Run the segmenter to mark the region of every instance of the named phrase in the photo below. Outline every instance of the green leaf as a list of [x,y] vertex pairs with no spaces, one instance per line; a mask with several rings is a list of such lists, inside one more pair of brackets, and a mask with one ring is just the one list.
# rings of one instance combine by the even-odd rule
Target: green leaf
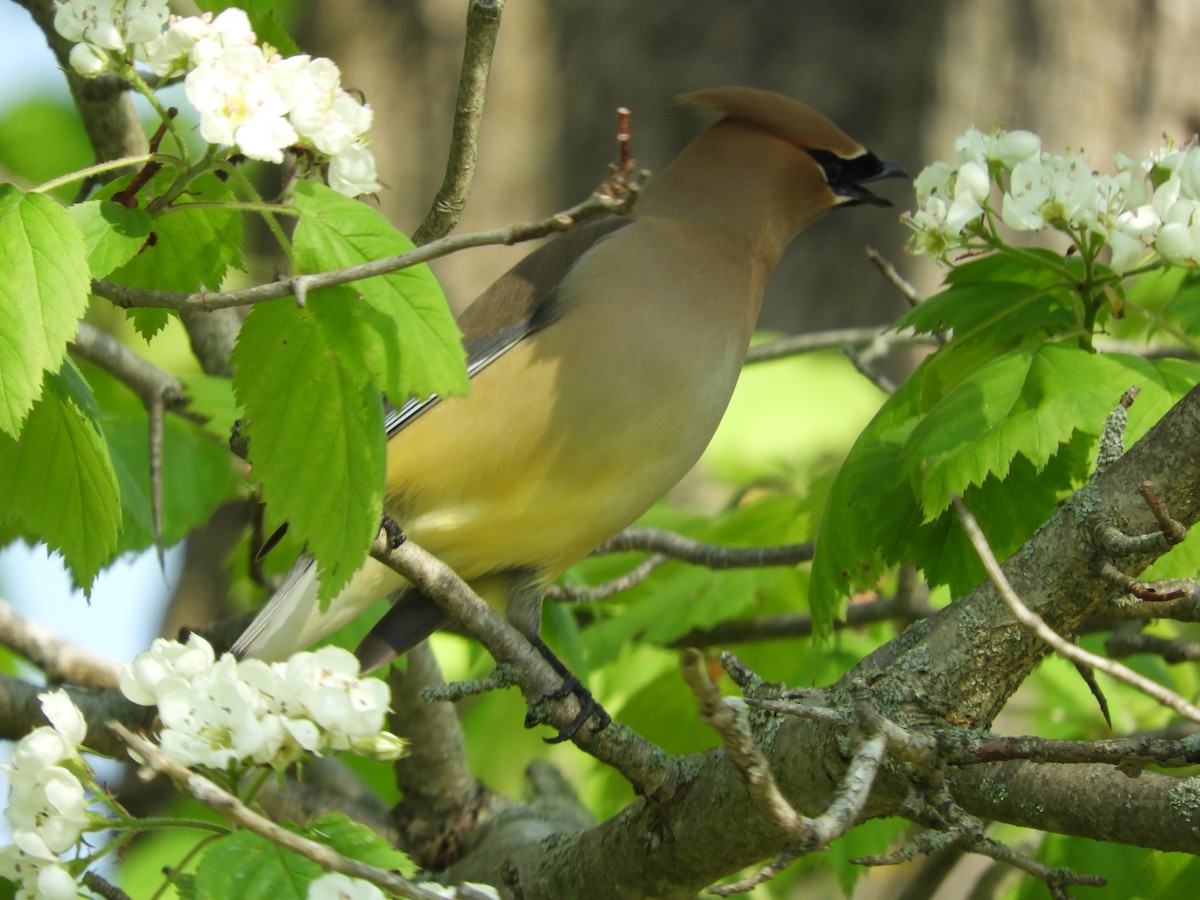
[[322,570],[322,597],[332,597],[361,564],[379,527],[384,487],[385,448],[382,401],[365,379],[362,365],[347,364],[331,347],[331,337],[310,310],[299,308],[293,300],[285,298],[256,306],[243,325],[232,359],[235,369],[233,384],[239,403],[245,407],[250,461],[263,488],[273,523],[288,521],[307,541]]
[[[1200,379],[1200,364],[1177,360],[1150,360],[1122,354],[1096,355],[1066,345],[1030,345],[981,365],[963,365],[967,375],[946,389],[929,387],[929,381],[947,374],[938,352],[924,363],[887,401],[854,445],[830,487],[818,533],[809,599],[818,628],[829,622],[840,600],[859,586],[875,586],[886,567],[905,561],[916,563],[933,585],[947,584],[958,595],[982,579],[983,571],[948,505],[947,494],[956,490],[975,514],[1001,561],[1018,548],[1051,513],[1063,496],[1086,480],[1093,442],[1121,394],[1133,384],[1143,391],[1130,411],[1126,445],[1130,445]],[[1189,542],[1162,560],[1162,573],[1183,574],[1200,549]]]
[[189,410],[208,419],[203,428],[215,437],[225,442],[229,440],[233,424],[238,419],[238,410],[230,379],[197,373],[178,375],[179,380],[184,384],[189,402]]
[[19,442],[0,433],[0,491],[0,523],[13,522],[28,539],[44,541],[51,550],[60,550],[75,582],[87,592],[99,570],[114,558],[121,521],[117,480],[107,446],[97,422],[89,389],[68,360],[61,373],[46,375],[44,391],[31,412]]
[[325,871],[315,862],[282,848],[265,838],[248,831],[240,831],[220,838],[208,845],[196,870],[195,886],[198,896],[213,898],[235,897],[239,900],[302,900],[307,897],[308,885]]
[[[196,207],[197,202],[211,203],[235,199],[229,187],[212,174],[206,174],[190,182],[187,192],[166,209],[154,215],[151,226],[153,239],[126,264],[112,273],[111,280],[131,286],[185,292],[219,288],[229,268],[243,269],[243,224],[240,211],[212,206]],[[139,332],[148,339],[165,325],[170,313],[162,309],[136,309],[129,313]],[[171,182],[173,173],[164,169],[138,196],[146,201],[162,192]],[[126,178],[118,180],[101,191],[106,198],[129,184]]]
[[314,820],[306,828],[297,828],[297,832],[318,842],[326,844],[342,855],[383,870],[399,870],[407,876],[415,873],[415,866],[406,855],[372,830],[340,813],[331,813]]
[[910,482],[896,476],[902,462],[902,447],[919,420],[927,365],[922,365],[887,400],[854,444],[830,486],[818,530],[809,591],[809,604],[813,617],[815,637],[826,637],[831,633],[833,619],[842,598],[849,596],[855,587],[876,584],[888,563],[898,557],[900,536],[919,524],[921,520]]
[[0,185],[0,432],[15,438],[41,391],[44,374],[60,369],[67,347],[88,304],[89,284],[85,245],[71,217],[55,201],[38,194],[26,194],[9,184]]
[[1028,258],[994,254],[958,266],[946,276],[946,289],[916,306],[898,320],[894,327],[898,329],[909,327],[924,333],[952,329],[957,340],[982,335],[993,341],[1012,334],[1029,334],[1040,330],[1053,335],[1080,325],[1066,279],[1073,266],[1057,254],[1042,250],[1031,250]]
[[[306,897],[309,883],[324,874],[324,870],[317,864],[249,831],[240,831],[218,839],[208,846],[196,871],[195,881],[196,895],[204,897],[236,897],[240,900],[283,900]],[[317,819],[305,828],[287,825],[294,832],[330,847],[345,856],[385,870],[400,870],[411,875],[415,868],[406,856],[370,830],[340,814],[330,814]]]
[[[1092,437],[1078,432],[1039,470],[1025,456],[1017,455],[1003,480],[990,475],[981,485],[968,488],[962,494],[964,503],[977,519],[994,554],[1002,563],[1048,519],[1067,492],[1083,483],[1087,477]],[[922,571],[931,587],[948,585],[952,596],[961,596],[983,580],[985,571],[953,510],[947,510],[932,522],[914,525],[900,535],[895,556],[886,560],[892,564],[909,560]]]
[[128,209],[110,200],[94,200],[71,206],[67,210],[79,228],[87,248],[91,278],[104,278],[115,269],[131,260],[144,245],[150,232],[151,217],[142,209]]
[[[375,384],[397,405],[410,396],[466,394],[465,357],[458,329],[436,279],[424,264],[316,294],[311,305],[316,316],[340,333],[330,340],[330,348],[344,359],[352,359],[365,366]],[[298,272],[311,273],[331,270],[407,252],[414,246],[375,209],[316,183],[302,182],[296,186],[296,206],[303,212],[294,237],[294,263]],[[362,309],[354,309],[354,295],[362,297]]]
[[1098,435],[1109,412],[1115,407],[1124,388],[1116,386],[1116,367],[1105,357],[1074,347],[1054,344],[1022,347],[985,365],[952,389],[914,428],[903,449],[902,473],[910,478],[927,522],[949,507],[951,494],[959,494],[991,475],[1003,479],[1017,453],[1024,456],[1040,470],[1076,430]]

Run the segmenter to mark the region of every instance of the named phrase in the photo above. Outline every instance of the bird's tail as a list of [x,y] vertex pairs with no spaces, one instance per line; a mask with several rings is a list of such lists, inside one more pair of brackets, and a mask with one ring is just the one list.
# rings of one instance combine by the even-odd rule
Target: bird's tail
[[287,574],[276,593],[230,649],[239,659],[247,656],[270,660],[282,659],[305,646],[303,633],[317,607],[318,587],[318,571],[315,560],[306,555],[300,557]]

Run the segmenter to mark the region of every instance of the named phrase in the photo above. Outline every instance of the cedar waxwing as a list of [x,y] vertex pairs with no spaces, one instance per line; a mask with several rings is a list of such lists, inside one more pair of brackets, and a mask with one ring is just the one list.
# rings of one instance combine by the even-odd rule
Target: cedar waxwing
[[[759,311],[765,284],[790,239],[832,207],[864,203],[890,205],[862,185],[904,172],[877,158],[816,111],[786,96],[750,88],[719,88],[692,93],[680,98],[722,115],[646,186],[631,216],[589,221],[539,248],[502,277],[459,317],[472,378],[469,396],[406,403],[388,416],[386,512],[420,546],[442,559],[535,642],[544,588],[595,547],[641,515],[687,473],[707,446],[731,398]],[[396,592],[399,598],[358,649],[365,668],[374,668],[401,654],[447,622],[441,609],[387,566],[369,558],[323,613],[317,602],[317,568],[307,556],[296,563],[275,595],[233,647],[237,654],[277,660],[305,648],[351,620],[380,598]]]

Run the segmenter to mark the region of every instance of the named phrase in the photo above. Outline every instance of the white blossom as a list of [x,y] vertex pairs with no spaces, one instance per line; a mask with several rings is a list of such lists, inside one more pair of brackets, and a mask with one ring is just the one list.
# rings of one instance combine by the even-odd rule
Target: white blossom
[[197,765],[224,771],[239,762],[267,763],[273,760],[284,740],[283,728],[277,717],[270,714],[263,697],[237,677],[238,662],[227,653],[207,672],[192,679],[185,688],[176,689],[160,697],[158,708],[163,727],[159,743],[166,754],[186,765]]
[[[14,846],[0,850],[0,873],[19,881],[24,896],[74,896],[74,881],[58,864],[58,855],[74,847],[84,832],[95,827],[87,808],[89,802],[83,785],[75,773],[85,769],[78,749],[86,734],[86,724],[80,712],[63,690],[39,695],[43,711],[52,724],[35,729],[15,744],[11,756],[11,762],[3,767],[9,781],[10,797],[5,813],[10,825]],[[71,885],[69,894],[55,893],[67,883]]]
[[329,873],[311,882],[308,887],[307,900],[383,900],[384,894],[379,888],[369,882],[359,879],[355,879],[339,873]]
[[188,17],[170,16],[166,0],[55,0],[55,28],[67,39],[77,42],[70,54],[70,65],[81,74],[92,77],[113,68],[123,72],[130,59],[142,64],[161,77],[184,74],[186,95],[199,114],[199,132],[208,143],[228,147],[256,160],[281,163],[288,148],[306,150],[313,158],[312,170],[326,169],[331,187],[351,197],[380,190],[374,159],[364,139],[374,119],[371,108],[340,86],[341,72],[331,60],[300,55],[283,59],[272,49],[259,44],[246,11],[230,6],[214,17],[211,13]]
[[108,70],[112,64],[111,56],[103,50],[91,44],[82,42],[74,45],[69,53],[68,61],[73,70],[84,77],[94,77]]
[[296,761],[302,752],[350,751],[374,759],[395,760],[405,753],[406,742],[382,730],[391,697],[386,684],[377,678],[361,678],[357,659],[346,650],[332,647],[297,654],[285,663],[269,663],[254,659],[239,661],[227,653],[214,662],[212,649],[202,638],[192,635],[187,646],[160,640],[121,672],[122,691],[135,702],[158,705],[162,728],[158,742],[166,754],[185,764],[224,770],[245,764],[285,767]]
[[169,17],[168,0],[124,0],[123,31],[125,44],[141,44],[158,36]]
[[373,117],[372,110],[340,87],[340,70],[332,61],[324,58],[313,59],[302,55],[277,61],[271,68],[279,90],[289,103],[289,120],[306,143],[321,153],[332,156],[343,152],[369,129]]
[[90,819],[86,809],[88,803],[84,787],[76,777],[64,768],[51,766],[34,773],[24,773],[22,777],[12,783],[13,793],[5,814],[12,826],[14,842],[27,852],[34,852],[44,847],[43,853],[54,854],[62,853],[74,846],[82,835],[90,826]]
[[0,847],[0,875],[20,885],[16,897],[20,900],[75,900],[78,894],[78,885],[56,856],[44,857],[31,855],[14,845]]
[[56,0],[54,27],[66,39],[87,44],[99,49],[124,52],[126,46],[151,40],[159,34],[168,18],[168,0]]
[[148,41],[134,46],[134,58],[145,63],[156,75],[165,76],[173,72],[189,69],[192,65],[192,53],[197,43],[210,34],[212,18],[210,12],[200,16],[186,17],[172,16],[169,20],[167,29]]
[[125,45],[120,20],[122,0],[56,0],[54,27],[65,39],[83,42],[108,50],[122,50]]
[[228,50],[252,47],[256,45],[256,37],[246,13],[237,7],[229,7],[215,17],[204,19],[207,27],[196,32],[196,39],[191,51],[191,59],[194,66],[217,60]]
[[[986,214],[998,211],[1001,223],[1014,231],[1061,230],[1075,241],[1108,248],[1111,269],[1119,273],[1162,262],[1200,266],[1200,147],[1194,139],[1179,147],[1168,137],[1143,158],[1116,155],[1112,174],[1096,173],[1081,153],[1057,154],[1043,151],[1038,136],[1022,131],[984,133],[972,128],[955,140],[956,166],[941,161],[928,166],[916,179],[917,208],[904,217],[911,231],[910,251],[944,260],[953,249],[984,249],[999,237],[990,233],[994,223]],[[998,188],[999,201],[992,199]]]
[[215,663],[215,654],[210,644],[197,634],[191,634],[186,644],[161,638],[154,641],[150,650],[138,655],[132,664],[122,666],[119,681],[121,692],[133,702],[145,706],[156,705],[161,695],[186,686],[196,676],[209,671]]
[[200,113],[200,134],[210,143],[235,146],[249,158],[281,163],[284,149],[297,141],[298,135],[286,118],[288,110],[286,103],[267,74],[267,61],[260,46],[240,45],[223,50],[219,55],[203,60],[185,78],[185,94]]
[[374,156],[364,143],[358,141],[331,159],[329,165],[328,180],[330,187],[342,194],[353,197],[362,194],[378,192],[381,188],[379,184]]
[[469,889],[471,898],[482,897],[500,899],[499,893],[493,886],[469,882],[463,882],[459,885],[451,886],[440,885],[424,881],[421,885],[423,889],[447,900],[459,900],[463,895],[459,888]]
[[66,741],[76,745],[81,745],[85,739],[87,727],[83,715],[64,690],[60,689],[40,694],[39,699],[44,714],[51,725]]

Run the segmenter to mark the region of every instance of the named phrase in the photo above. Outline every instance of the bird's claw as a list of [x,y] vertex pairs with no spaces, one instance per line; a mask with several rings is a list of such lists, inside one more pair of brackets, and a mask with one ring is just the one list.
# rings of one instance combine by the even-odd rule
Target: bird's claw
[[381,529],[386,532],[388,540],[389,549],[395,549],[402,545],[407,539],[405,533],[396,521],[388,515],[384,514],[381,520]]
[[[549,744],[557,744],[571,740],[588,720],[594,717],[596,723],[593,730],[598,732],[606,728],[611,722],[611,717],[574,675],[568,673],[559,687],[543,696],[542,700],[555,700],[574,695],[580,704],[580,710],[572,721],[566,727],[560,728],[555,736],[543,740]],[[541,723],[532,710],[526,715],[525,728],[531,728]]]

